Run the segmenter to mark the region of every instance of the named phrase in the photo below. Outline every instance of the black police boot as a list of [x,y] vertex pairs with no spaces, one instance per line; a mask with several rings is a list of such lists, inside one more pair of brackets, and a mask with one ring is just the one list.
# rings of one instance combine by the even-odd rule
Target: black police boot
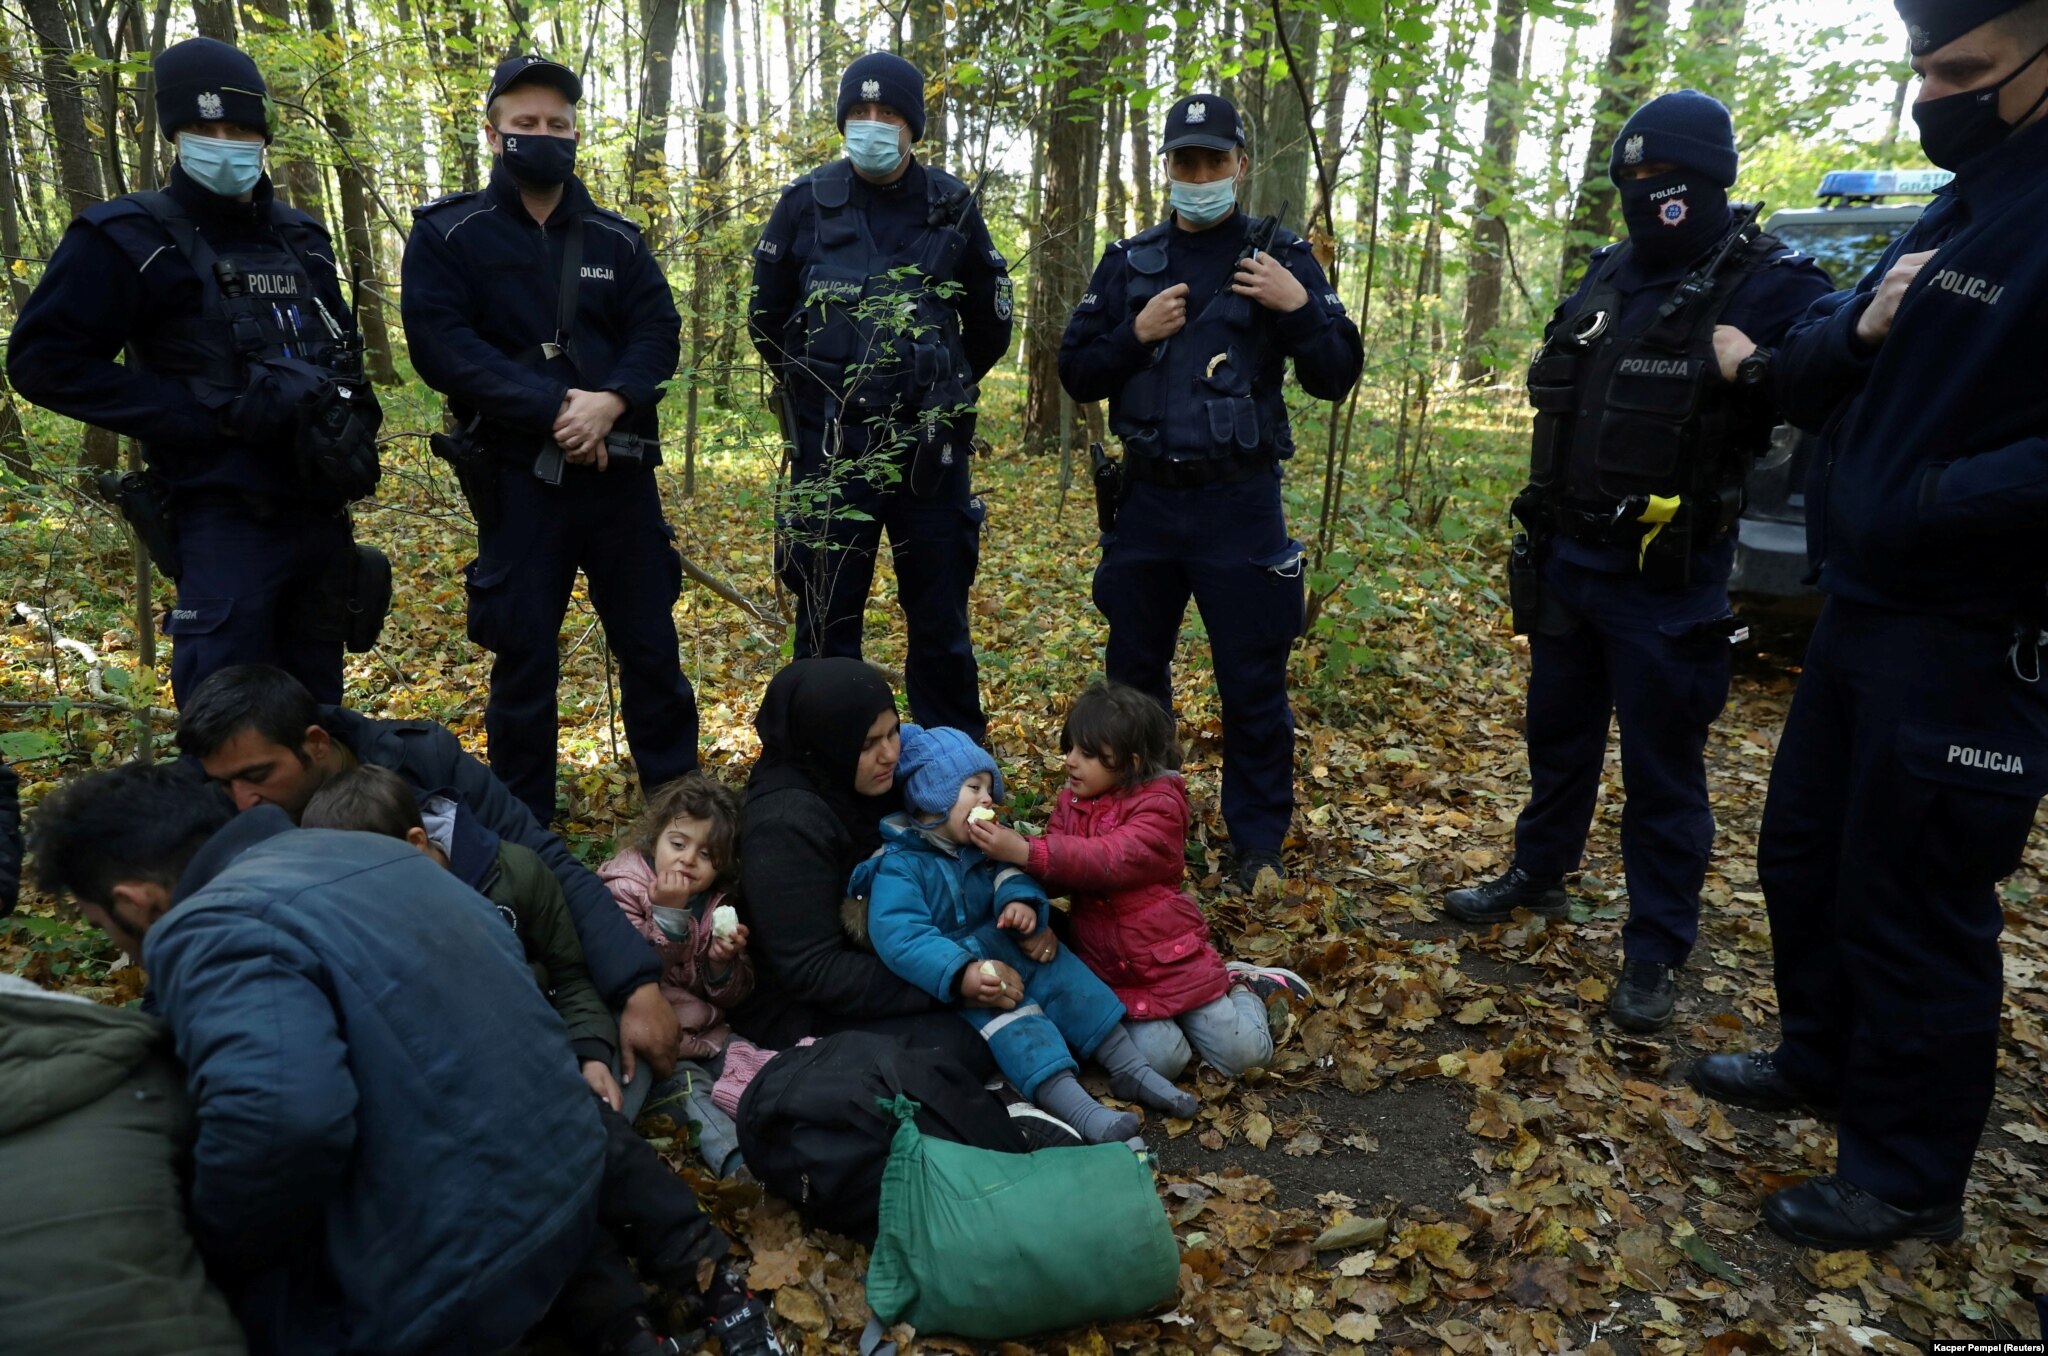
[[1608,1015],[1613,1022],[1627,1031],[1645,1033],[1660,1030],[1669,1023],[1674,1009],[1675,987],[1672,966],[1651,961],[1626,960],[1618,984],[1609,998]]
[[1569,901],[1558,876],[1535,877],[1518,866],[1511,866],[1504,875],[1480,885],[1452,890],[1445,896],[1444,913],[1461,922],[1486,924],[1509,921],[1516,910],[1523,909],[1552,918],[1568,910]]
[[1960,1236],[1963,1218],[1961,1201],[1913,1211],[1899,1209],[1831,1173],[1776,1192],[1767,1199],[1762,1210],[1772,1230],[1793,1243],[1826,1251],[1879,1250],[1905,1239],[1927,1239],[1944,1243]]
[[1706,1056],[1696,1061],[1687,1072],[1686,1081],[1701,1094],[1721,1103],[1772,1113],[1808,1109],[1831,1121],[1835,1118],[1839,1107],[1816,1099],[1778,1069],[1773,1051],[1753,1051]]
[[1257,849],[1246,849],[1239,856],[1234,874],[1235,881],[1244,894],[1257,895],[1261,876],[1269,870],[1273,875],[1273,880],[1268,887],[1270,893],[1277,895],[1286,878],[1285,868],[1279,852]]

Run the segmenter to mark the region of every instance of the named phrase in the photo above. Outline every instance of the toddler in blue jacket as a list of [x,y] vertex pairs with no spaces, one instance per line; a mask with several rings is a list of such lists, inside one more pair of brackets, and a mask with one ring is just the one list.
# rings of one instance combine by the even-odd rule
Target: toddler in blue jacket
[[1153,1070],[1120,1025],[1125,1009],[1105,983],[1061,946],[1047,925],[1050,906],[1042,887],[1022,870],[987,857],[973,844],[968,825],[1004,797],[995,760],[961,730],[904,725],[897,775],[908,811],[883,821],[884,848],[854,871],[851,892],[868,900],[868,930],[878,955],[898,976],[958,1008],[986,1039],[1001,1070],[1029,1100],[1068,1123],[1089,1143],[1129,1139],[1140,1129],[1137,1116],[1101,1105],[1078,1084],[1076,1055],[1095,1059],[1109,1071],[1114,1094],[1182,1119],[1194,1115],[1198,1102]]

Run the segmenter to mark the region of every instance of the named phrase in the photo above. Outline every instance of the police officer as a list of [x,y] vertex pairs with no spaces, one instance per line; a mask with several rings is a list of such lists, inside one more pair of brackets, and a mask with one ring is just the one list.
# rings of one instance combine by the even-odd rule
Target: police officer
[[849,64],[840,81],[836,111],[847,154],[786,187],[755,248],[749,334],[774,376],[785,435],[793,446],[790,489],[778,521],[777,570],[797,601],[794,656],[861,656],[863,614],[882,534],[888,534],[907,635],[904,685],[916,720],[986,734],[967,611],[986,510],[971,491],[969,462],[979,381],[1008,349],[1012,334],[1012,295],[1006,260],[991,242],[974,189],[944,171],[920,163],[912,148],[925,131],[924,77],[914,65],[889,53],[870,53]]
[[1223,727],[1222,809],[1236,856],[1236,876],[1249,888],[1266,869],[1283,876],[1280,854],[1293,808],[1293,721],[1286,690],[1286,658],[1304,623],[1303,545],[1288,536],[1281,498],[1281,465],[1295,451],[1284,398],[1285,364],[1291,358],[1303,389],[1321,401],[1343,398],[1363,368],[1362,341],[1305,242],[1272,219],[1253,220],[1235,205],[1250,166],[1239,112],[1224,98],[1197,93],[1171,107],[1163,143],[1173,212],[1167,221],[1108,247],[1064,333],[1059,360],[1061,382],[1076,401],[1109,400],[1109,423],[1123,445],[1124,494],[1094,578],[1093,599],[1109,623],[1106,673],[1172,707],[1170,665],[1190,595],[1209,632]]
[[[360,341],[340,288],[330,236],[313,218],[275,201],[263,158],[271,133],[266,85],[251,58],[224,43],[197,37],[167,48],[153,62],[157,121],[178,149],[167,190],[134,193],[94,206],[72,221],[21,316],[9,346],[9,377],[34,403],[140,440],[149,470],[116,490],[121,506],[178,592],[164,629],[174,638],[171,682],[181,702],[208,674],[233,663],[275,663],[295,675],[322,701],[340,701],[345,615],[374,551],[355,549],[346,504],[375,487],[378,408],[360,370]],[[388,600],[388,563],[382,601],[369,600],[379,621]]]
[[694,695],[679,666],[673,607],[681,591],[681,562],[653,474],[660,457],[656,407],[680,357],[680,320],[661,267],[633,222],[596,206],[576,174],[578,76],[565,66],[529,53],[499,64],[486,95],[486,132],[495,164],[482,191],[453,194],[417,209],[403,264],[403,316],[413,362],[427,383],[447,397],[457,432],[436,447],[455,462],[478,524],[477,558],[465,567],[470,638],[495,654],[485,720],[491,768],[544,825],[554,817],[559,633],[579,568],[620,669],[624,726],[643,787],[650,789],[694,769],[699,726]]
[[2001,1020],[2000,881],[2018,865],[2048,780],[2048,493],[2048,329],[2048,254],[2039,245],[2048,210],[2048,3],[2007,0],[1901,0],[1920,89],[1913,111],[1928,158],[1958,175],[1860,283],[1817,304],[1783,344],[1776,381],[1791,420],[1825,435],[1808,490],[1809,555],[1825,597],[1777,753],[1759,844],[1759,873],[1768,904],[1783,1038],[1775,1051],[1708,1057],[1690,1073],[1694,1087],[1721,1101],[1771,1111],[1816,1107],[1837,1114],[1837,1170],[1770,1195],[1763,1214],[1781,1236],[1823,1250],[1880,1248],[1905,1237],[1956,1238],[1972,1157],[1993,1098]]
[[1711,97],[1684,89],[1649,101],[1630,118],[1612,149],[1611,174],[1620,194],[1627,239],[1595,251],[1582,284],[1554,313],[1528,378],[1536,415],[1530,486],[1515,503],[1527,530],[1510,565],[1518,631],[1529,634],[1531,662],[1525,729],[1533,793],[1516,826],[1513,865],[1497,880],[1448,892],[1444,911],[1465,923],[1501,923],[1520,908],[1555,917],[1568,907],[1561,879],[1580,862],[1597,796],[1610,723],[1618,716],[1626,795],[1620,838],[1629,900],[1621,975],[1609,995],[1608,1016],[1627,1031],[1654,1032],[1672,1017],[1676,970],[1698,935],[1699,896],[1715,833],[1705,777],[1704,744],[1728,694],[1734,624],[1727,591],[1744,478],[1776,421],[1768,380],[1772,346],[1830,282],[1810,260],[1786,250],[1728,204],[1738,160],[1729,112]]

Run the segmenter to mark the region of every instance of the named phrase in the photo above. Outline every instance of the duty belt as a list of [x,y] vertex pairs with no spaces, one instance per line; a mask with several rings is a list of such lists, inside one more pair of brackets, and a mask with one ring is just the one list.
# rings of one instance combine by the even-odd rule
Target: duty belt
[[1177,460],[1128,454],[1124,459],[1125,473],[1132,481],[1173,489],[1193,489],[1240,482],[1270,471],[1274,464],[1272,457],[1186,460]]

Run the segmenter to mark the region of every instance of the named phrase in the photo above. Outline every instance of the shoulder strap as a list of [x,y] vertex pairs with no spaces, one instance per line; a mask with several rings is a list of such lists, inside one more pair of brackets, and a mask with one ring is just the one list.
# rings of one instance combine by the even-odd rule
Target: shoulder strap
[[558,311],[555,344],[575,365],[580,376],[583,370],[574,336],[579,296],[586,227],[583,216],[578,214],[564,244],[562,271],[558,291]]
[[850,200],[852,170],[850,162],[841,159],[819,168],[808,176],[814,201],[819,208],[835,211],[845,208]]
[[[214,278],[214,267],[219,259],[197,230],[196,224],[169,193],[157,189],[129,194],[129,199],[162,226],[183,258],[204,284]],[[209,299],[214,295],[215,289],[210,287],[206,291]]]

